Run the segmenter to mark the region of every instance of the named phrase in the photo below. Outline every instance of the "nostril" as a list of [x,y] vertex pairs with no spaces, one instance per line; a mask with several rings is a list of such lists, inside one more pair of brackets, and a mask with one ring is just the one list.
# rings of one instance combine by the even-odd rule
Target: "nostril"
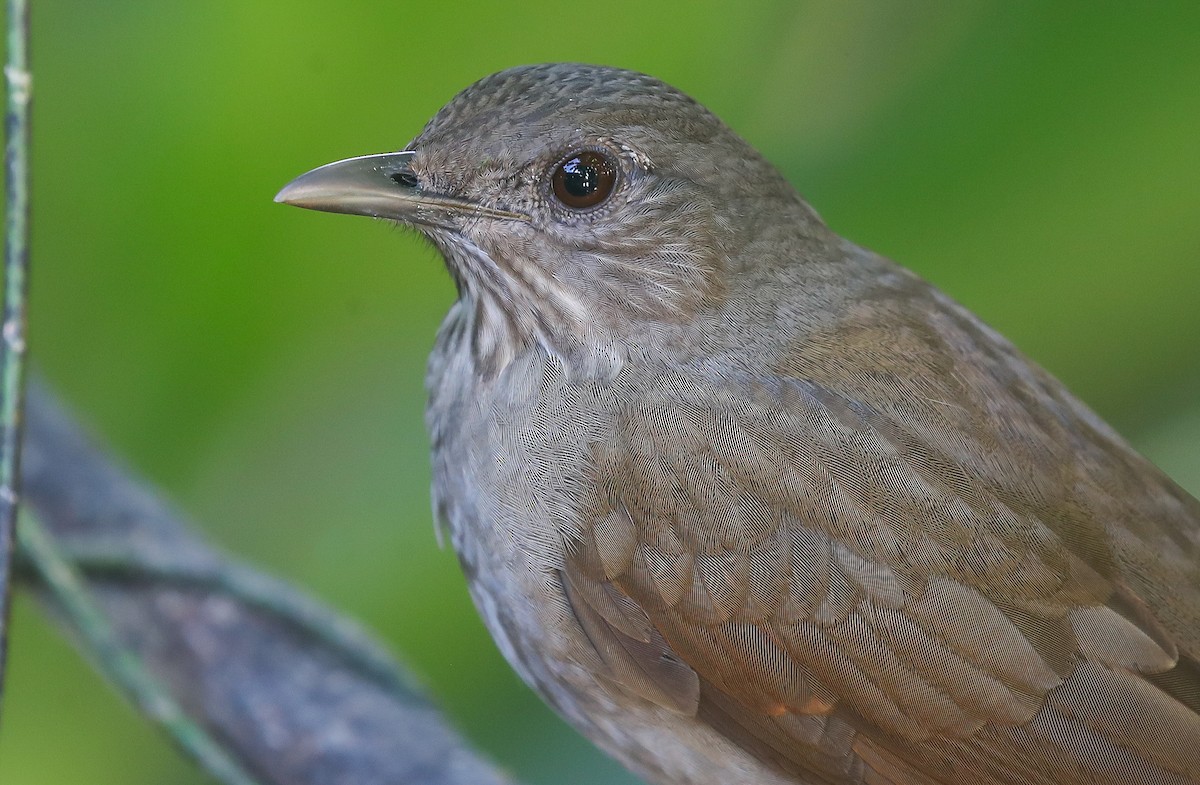
[[419,184],[418,178],[411,172],[407,170],[401,170],[390,175],[390,179],[399,185],[410,188],[416,188]]

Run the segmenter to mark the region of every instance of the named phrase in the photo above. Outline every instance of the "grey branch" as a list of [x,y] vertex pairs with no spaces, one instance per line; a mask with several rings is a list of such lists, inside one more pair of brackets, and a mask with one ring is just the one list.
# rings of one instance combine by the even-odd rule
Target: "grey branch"
[[33,384],[27,401],[23,472],[24,503],[38,516],[61,550],[87,578],[87,585],[121,641],[138,657],[190,716],[262,783],[297,785],[492,785],[510,781],[468,747],[386,653],[357,627],[292,587],[235,562],[205,543],[163,499],[116,465],[88,439],[45,389]]

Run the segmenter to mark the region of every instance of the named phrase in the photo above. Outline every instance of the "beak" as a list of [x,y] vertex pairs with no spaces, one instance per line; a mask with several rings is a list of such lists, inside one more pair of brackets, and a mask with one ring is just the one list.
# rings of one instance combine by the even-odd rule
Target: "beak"
[[420,224],[451,229],[460,227],[466,217],[529,221],[527,216],[478,204],[467,200],[425,191],[411,167],[414,150],[351,158],[324,165],[299,176],[283,187],[273,201],[309,209],[390,219],[410,224]]

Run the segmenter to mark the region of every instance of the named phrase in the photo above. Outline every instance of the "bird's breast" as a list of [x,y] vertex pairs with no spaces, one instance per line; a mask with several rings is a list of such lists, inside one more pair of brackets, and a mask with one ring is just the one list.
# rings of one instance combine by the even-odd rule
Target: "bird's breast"
[[589,482],[585,464],[586,444],[602,426],[605,413],[595,394],[566,380],[561,361],[537,347],[517,355],[493,378],[476,373],[468,341],[469,328],[453,310],[443,326],[429,364],[427,422],[431,443],[434,511],[461,563],[477,608],[504,655],[525,680],[544,693],[555,693],[561,664],[573,660],[573,622],[558,578],[572,532],[580,527],[575,505],[583,484]]

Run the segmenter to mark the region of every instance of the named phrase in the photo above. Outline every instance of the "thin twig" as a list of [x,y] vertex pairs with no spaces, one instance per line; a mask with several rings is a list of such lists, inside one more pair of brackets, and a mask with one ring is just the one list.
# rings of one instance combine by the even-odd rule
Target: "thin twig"
[[5,161],[6,205],[5,218],[3,315],[0,321],[0,695],[2,699],[7,652],[7,634],[12,581],[11,576],[12,554],[18,505],[19,465],[24,367],[28,253],[29,175],[28,151],[31,78],[28,66],[28,9],[26,0],[7,0],[7,61],[4,70],[7,91]]

